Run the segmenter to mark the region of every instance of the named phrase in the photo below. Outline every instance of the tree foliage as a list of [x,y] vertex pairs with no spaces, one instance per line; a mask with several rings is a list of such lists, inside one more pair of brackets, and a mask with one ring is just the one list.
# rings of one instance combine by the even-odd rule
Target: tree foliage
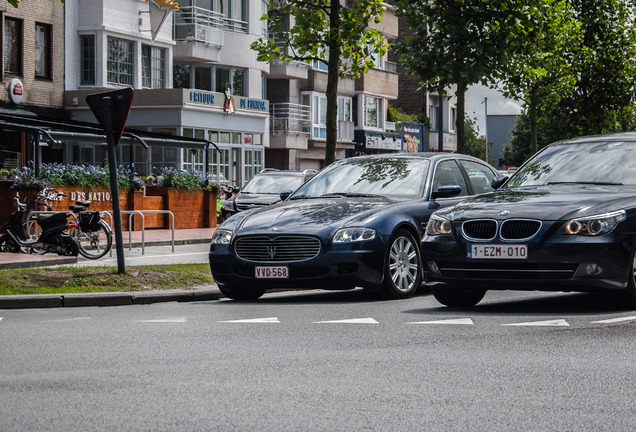
[[465,152],[466,135],[465,126],[465,93],[469,85],[491,81],[497,68],[504,63],[511,35],[517,25],[519,8],[526,1],[518,0],[418,0],[396,0],[397,15],[404,16],[410,28],[409,33],[404,41],[393,45],[401,57],[400,62],[408,72],[420,78],[420,83],[425,90],[437,92],[441,89],[456,85],[458,119],[457,117],[458,152]]
[[479,129],[474,118],[466,117],[465,121],[466,127],[466,141],[463,153],[477,157],[489,163],[492,163],[486,155],[486,145],[488,145],[488,156],[492,156],[492,142],[487,143],[485,139],[479,136]]
[[267,14],[261,18],[268,21],[268,27],[273,38],[262,38],[252,44],[252,48],[258,53],[257,60],[269,62],[277,58],[283,61],[295,60],[308,62],[317,61],[325,62],[328,67],[328,74],[326,95],[327,99],[327,117],[326,121],[327,135],[325,158],[326,166],[334,161],[337,142],[337,96],[338,80],[347,75],[358,77],[374,66],[374,55],[381,56],[385,54],[388,45],[385,38],[378,30],[370,28],[372,23],[379,23],[384,14],[382,0],[359,0],[346,2],[346,8],[340,1],[322,0],[290,0],[282,2],[270,0]]

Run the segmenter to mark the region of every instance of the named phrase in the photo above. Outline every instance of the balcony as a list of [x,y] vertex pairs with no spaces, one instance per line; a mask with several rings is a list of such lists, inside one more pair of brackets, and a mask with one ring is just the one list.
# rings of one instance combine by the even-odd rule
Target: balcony
[[173,30],[173,36],[176,41],[197,42],[219,46],[223,46],[224,26],[224,18],[222,14],[205,9],[196,7],[182,7],[177,11],[175,11]]
[[282,133],[309,134],[311,126],[311,114],[310,107],[306,105],[295,104],[291,103],[276,103],[270,105],[270,131],[273,133]]
[[349,142],[354,140],[354,123],[351,121],[338,121],[338,141],[347,141]]

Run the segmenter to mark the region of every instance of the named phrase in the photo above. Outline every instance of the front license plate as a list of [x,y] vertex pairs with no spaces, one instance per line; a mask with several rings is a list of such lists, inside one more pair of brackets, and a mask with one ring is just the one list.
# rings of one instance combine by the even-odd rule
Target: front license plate
[[527,259],[528,257],[527,245],[476,245],[468,245],[467,250],[467,257],[473,259]]
[[287,266],[255,266],[255,277],[258,279],[285,279],[289,278],[289,271]]

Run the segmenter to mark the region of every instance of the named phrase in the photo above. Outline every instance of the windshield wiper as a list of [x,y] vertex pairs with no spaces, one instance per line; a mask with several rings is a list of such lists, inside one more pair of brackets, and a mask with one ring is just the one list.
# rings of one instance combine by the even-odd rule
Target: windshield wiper
[[622,186],[623,184],[624,183],[611,182],[589,181],[573,181],[565,182],[567,181],[563,181],[561,182],[549,182],[546,184],[550,185],[571,184],[593,185],[611,185]]
[[293,200],[310,199],[317,198],[317,197],[306,195],[295,195],[291,197],[290,196],[289,200]]
[[382,195],[364,193],[348,192],[337,192],[333,193],[330,193],[321,195],[320,197],[379,197]]

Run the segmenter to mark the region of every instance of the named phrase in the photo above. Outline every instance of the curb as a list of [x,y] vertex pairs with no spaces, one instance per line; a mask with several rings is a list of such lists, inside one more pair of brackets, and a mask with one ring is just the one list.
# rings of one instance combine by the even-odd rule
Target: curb
[[212,288],[189,290],[174,290],[139,292],[88,293],[84,294],[53,294],[31,295],[0,296],[0,309],[56,308],[67,307],[82,307],[95,306],[102,307],[109,306],[142,305],[164,302],[186,302],[219,300],[223,296],[214,284]]

